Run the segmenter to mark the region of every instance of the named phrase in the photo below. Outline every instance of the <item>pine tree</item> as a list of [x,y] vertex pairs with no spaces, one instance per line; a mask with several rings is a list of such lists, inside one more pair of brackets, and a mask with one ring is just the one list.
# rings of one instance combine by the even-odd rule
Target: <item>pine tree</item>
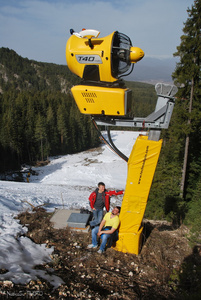
[[[200,135],[196,135],[201,128],[200,114],[201,104],[199,100],[201,95],[201,84],[200,86],[201,70],[200,66],[201,58],[201,4],[200,0],[196,0],[190,9],[187,10],[188,14],[188,20],[184,23],[183,34],[181,37],[181,44],[177,48],[177,52],[173,55],[179,57],[180,61],[177,65],[172,77],[175,79],[175,83],[179,86],[178,99],[178,105],[181,109],[177,111],[178,118],[183,119],[182,130],[185,135],[185,139],[184,156],[182,172],[181,189],[181,197],[186,196],[187,180],[191,169],[191,165],[195,157],[199,157],[201,153],[200,151],[195,151],[200,143]],[[196,178],[194,178],[195,182]]]
[[45,151],[44,147],[44,143],[46,136],[46,128],[44,116],[43,118],[39,113],[36,120],[35,135],[35,137],[38,142],[40,142],[40,146],[41,158],[42,162],[44,159],[44,155]]
[[201,178],[200,176],[197,185],[196,190],[192,199],[193,200],[189,202],[188,207],[188,211],[186,215],[186,219],[185,222],[186,224],[191,226],[191,230],[190,239],[191,243],[195,244],[201,242],[201,238],[200,234],[201,230],[201,196],[200,198],[201,190]]

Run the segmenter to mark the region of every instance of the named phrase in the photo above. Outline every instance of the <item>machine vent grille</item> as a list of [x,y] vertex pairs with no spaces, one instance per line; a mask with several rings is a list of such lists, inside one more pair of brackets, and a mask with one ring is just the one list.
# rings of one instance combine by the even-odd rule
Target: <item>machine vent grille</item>
[[86,102],[89,103],[95,103],[94,98],[98,98],[97,97],[96,93],[90,92],[83,92],[82,95],[84,99],[85,97]]
[[85,98],[86,102],[89,103],[95,103],[94,99],[92,98]]
[[84,92],[83,91],[82,96],[86,98],[97,97],[96,93],[90,92]]

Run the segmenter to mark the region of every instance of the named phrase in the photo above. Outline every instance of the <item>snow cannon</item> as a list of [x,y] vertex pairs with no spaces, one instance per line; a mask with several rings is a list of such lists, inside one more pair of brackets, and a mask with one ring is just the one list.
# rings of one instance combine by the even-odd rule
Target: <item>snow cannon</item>
[[144,56],[144,51],[137,47],[133,47],[130,38],[124,34],[120,33],[116,31],[105,37],[101,38],[99,36],[100,32],[96,30],[84,29],[77,34],[72,28],[70,31],[71,35],[66,44],[66,58],[69,69],[78,76],[84,80],[78,85],[74,86],[71,90],[74,98],[81,113],[93,116],[125,116],[130,112],[131,106],[132,94],[131,90],[126,87],[124,82],[120,77],[129,75],[132,71],[135,63],[141,60]]

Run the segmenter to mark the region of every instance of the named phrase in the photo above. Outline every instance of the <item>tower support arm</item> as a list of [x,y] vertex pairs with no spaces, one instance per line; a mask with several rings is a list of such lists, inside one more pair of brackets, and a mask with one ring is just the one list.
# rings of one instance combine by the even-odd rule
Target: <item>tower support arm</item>
[[174,106],[174,102],[172,101],[168,101],[166,105],[165,105],[157,111],[154,112],[148,116],[144,118],[142,118],[134,117],[133,119],[129,118],[128,119],[124,118],[116,118],[100,116],[101,117],[95,116],[93,117],[98,125],[111,126],[129,127],[138,128],[159,129],[167,129],[169,126],[170,121],[172,114]]
[[102,115],[98,116],[93,116],[94,120],[98,125],[111,126],[129,127],[138,128],[143,128],[159,130],[162,129],[168,129],[173,110],[175,102],[174,96],[178,90],[176,86],[162,83],[158,83],[154,86],[158,97],[155,108],[155,111],[146,117],[145,118],[133,117],[135,118],[120,117],[106,116]]

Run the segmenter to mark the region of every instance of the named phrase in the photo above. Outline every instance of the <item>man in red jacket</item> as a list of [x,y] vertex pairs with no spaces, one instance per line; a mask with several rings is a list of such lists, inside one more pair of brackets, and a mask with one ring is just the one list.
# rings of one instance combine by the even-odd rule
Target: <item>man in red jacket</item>
[[108,213],[110,206],[110,196],[114,195],[118,195],[123,194],[123,191],[108,191],[105,189],[105,185],[103,182],[99,182],[98,184],[98,188],[93,192],[89,195],[90,206],[93,212],[93,219],[90,223],[90,226],[93,227],[97,226],[101,223],[103,216],[103,208],[105,207]]

